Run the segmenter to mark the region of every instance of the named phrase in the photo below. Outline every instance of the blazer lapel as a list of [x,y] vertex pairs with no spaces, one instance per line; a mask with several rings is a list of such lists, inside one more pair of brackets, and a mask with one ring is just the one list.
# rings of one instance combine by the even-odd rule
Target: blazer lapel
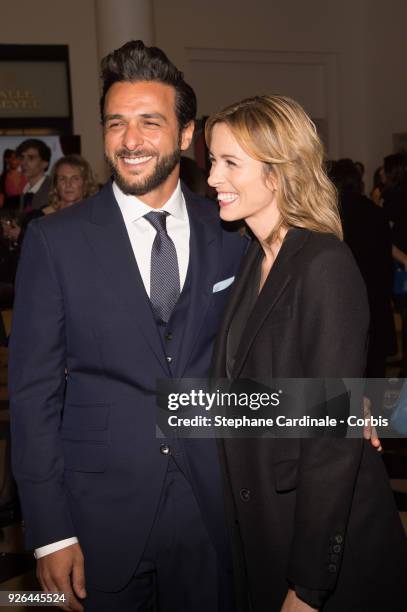
[[247,287],[253,268],[262,253],[258,242],[254,240],[251,243],[243,260],[228,300],[224,311],[220,328],[215,344],[214,353],[211,369],[211,374],[215,377],[226,377],[227,339],[231,323],[235,312]]
[[216,280],[220,257],[221,241],[221,229],[219,224],[215,223],[213,217],[209,215],[204,203],[183,186],[183,190],[188,212],[190,224],[190,242],[189,267],[188,271],[191,280],[190,301],[184,329],[183,340],[180,353],[179,363],[175,373],[178,378],[183,376],[191,354],[205,319],[212,296],[213,286]]
[[[250,349],[257,334],[260,333],[265,320],[271,313],[291,281],[291,276],[290,271],[295,264],[293,260],[295,256],[301,248],[307,238],[307,232],[299,228],[292,228],[288,232],[272,268],[245,326],[238,349],[232,374],[232,378],[238,378],[241,372]],[[261,254],[261,247],[257,241],[254,247],[258,258]],[[252,266],[255,261],[253,254]],[[250,270],[246,273],[249,274]]]
[[95,200],[91,218],[91,223],[87,224],[87,238],[96,257],[107,278],[107,285],[123,308],[131,314],[135,324],[151,348],[166,375],[168,375],[168,369],[161,341],[153,315],[149,299],[144,286],[119,207],[115,200],[111,185],[109,182],[100,192]]

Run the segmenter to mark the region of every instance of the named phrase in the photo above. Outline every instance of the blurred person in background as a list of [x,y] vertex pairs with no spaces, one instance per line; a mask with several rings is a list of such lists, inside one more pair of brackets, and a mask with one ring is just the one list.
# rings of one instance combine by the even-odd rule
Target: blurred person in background
[[363,163],[359,161],[355,161],[353,162],[360,175],[362,188],[362,194],[366,193],[365,192],[364,176],[365,172],[365,167]]
[[22,173],[20,167],[20,161],[15,150],[10,149],[6,149],[3,156],[3,172],[0,178],[0,208],[4,205],[7,207],[7,200],[11,198],[18,198],[21,194],[27,182],[27,180]]
[[345,241],[351,249],[366,285],[370,312],[369,345],[367,359],[366,376],[370,378],[380,378],[385,377],[386,356],[396,352],[396,339],[391,305],[393,274],[391,232],[383,211],[368,198],[362,194],[362,179],[355,162],[349,159],[343,159],[332,163],[329,174],[338,191],[340,211]]
[[[384,158],[385,187],[382,193],[383,209],[391,228],[392,252],[395,270],[407,270],[407,186],[406,157],[403,153],[390,154]],[[407,376],[407,293],[402,289],[400,290],[394,285],[394,303],[401,317],[402,329],[402,360],[400,376]]]
[[48,214],[67,207],[96,193],[98,189],[90,164],[82,157],[76,154],[72,154],[60,158],[55,164],[52,171],[50,183],[49,202],[48,206],[43,209],[44,214]]
[[49,181],[50,187],[48,204],[42,208],[29,211],[17,218],[7,217],[1,220],[4,240],[8,241],[8,247],[2,255],[0,262],[0,303],[12,303],[14,291],[14,281],[22,244],[27,227],[33,219],[54,213],[95,194],[98,190],[90,164],[80,155],[72,154],[60,158],[55,164]]
[[28,224],[32,219],[47,215],[63,209],[96,193],[98,189],[90,164],[82,157],[76,154],[72,154],[60,158],[54,165],[49,181],[49,188],[48,201],[47,205],[39,209],[34,209],[25,213],[16,224],[6,222],[3,226],[3,233],[5,237],[12,240],[21,242],[25,231]]
[[207,197],[208,187],[205,175],[202,169],[200,168],[195,160],[185,156],[181,156],[180,163],[180,178],[192,192],[203,197]]
[[45,174],[48,169],[51,156],[51,150],[46,143],[38,139],[32,139],[24,140],[17,148],[17,154],[21,161],[21,166],[23,174],[27,180],[20,202],[20,210],[40,209],[48,203],[48,194],[50,186],[50,178]]
[[373,187],[370,196],[371,200],[377,205],[382,206],[382,193],[385,187],[385,177],[384,170],[383,166],[381,166],[375,170],[373,177]]

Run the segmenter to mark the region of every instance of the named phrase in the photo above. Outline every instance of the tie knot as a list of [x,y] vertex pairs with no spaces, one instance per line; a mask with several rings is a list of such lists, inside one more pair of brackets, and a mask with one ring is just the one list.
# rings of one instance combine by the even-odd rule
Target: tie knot
[[146,214],[145,217],[147,219],[157,232],[166,232],[166,219],[168,214],[169,213],[165,211],[161,212],[153,211]]

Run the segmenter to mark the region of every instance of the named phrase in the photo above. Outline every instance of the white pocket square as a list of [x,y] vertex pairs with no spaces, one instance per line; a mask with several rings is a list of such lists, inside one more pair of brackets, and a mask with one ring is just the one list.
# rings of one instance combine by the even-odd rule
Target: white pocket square
[[225,289],[231,285],[234,282],[235,278],[234,276],[220,281],[213,286],[213,293],[221,291]]

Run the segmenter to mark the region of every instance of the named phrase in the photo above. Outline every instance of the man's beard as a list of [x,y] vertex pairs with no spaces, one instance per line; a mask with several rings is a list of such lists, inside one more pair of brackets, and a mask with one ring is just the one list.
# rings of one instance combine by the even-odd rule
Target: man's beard
[[[154,190],[164,183],[180,161],[181,155],[181,151],[179,146],[171,153],[164,156],[159,159],[150,175],[135,184],[124,178],[120,173],[115,160],[106,156],[106,160],[109,166],[111,172],[116,183],[123,193],[127,195],[142,196]],[[127,151],[122,150],[115,154],[115,157],[134,157]],[[137,151],[137,157],[146,156],[151,155],[150,151]],[[134,176],[135,180],[137,180],[137,176]]]

